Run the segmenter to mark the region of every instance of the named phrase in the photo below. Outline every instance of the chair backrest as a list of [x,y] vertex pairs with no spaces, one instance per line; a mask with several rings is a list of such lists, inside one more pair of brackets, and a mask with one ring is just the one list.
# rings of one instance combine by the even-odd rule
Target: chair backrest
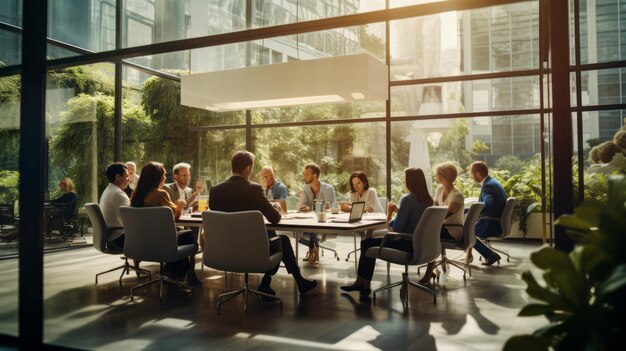
[[517,202],[517,199],[513,197],[509,197],[506,201],[505,205],[500,218],[500,222],[502,231],[501,238],[507,237],[510,235],[512,226],[513,216],[515,206]]
[[264,272],[272,268],[269,264],[269,243],[263,215],[258,211],[225,212],[217,211],[202,211],[202,219],[205,236],[205,243],[203,253],[203,263],[207,266],[215,269],[236,272]]
[[434,260],[440,255],[442,250],[441,246],[440,233],[448,208],[447,206],[432,206],[427,208],[422,214],[413,234],[413,259],[407,264],[420,264],[430,262]]
[[465,218],[463,228],[463,249],[474,246],[476,242],[475,227],[481,212],[484,207],[484,203],[480,202],[473,202],[470,206]]
[[381,206],[383,213],[386,213],[387,209],[388,199],[385,197],[378,197],[379,202]]
[[106,254],[107,250],[106,245],[106,240],[108,236],[108,228],[100,208],[97,203],[85,203],[85,210],[87,214],[92,225],[93,233],[93,245],[95,249]]
[[151,207],[135,207],[121,206],[120,211],[121,218],[125,229],[124,255],[131,258],[143,261],[160,262],[170,262],[178,260],[178,250],[177,233],[172,211],[170,208],[161,206]]

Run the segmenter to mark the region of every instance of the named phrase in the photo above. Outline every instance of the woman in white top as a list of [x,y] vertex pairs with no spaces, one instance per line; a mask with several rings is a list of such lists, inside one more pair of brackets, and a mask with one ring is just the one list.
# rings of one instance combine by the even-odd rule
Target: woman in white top
[[434,206],[448,206],[448,212],[441,231],[441,239],[446,240],[463,241],[464,203],[464,198],[461,192],[453,184],[457,176],[457,170],[456,166],[450,163],[442,163],[436,167],[436,179],[440,186],[436,191],[434,202]]
[[365,173],[361,171],[356,171],[349,177],[349,182],[351,190],[350,197],[350,201],[347,203],[341,203],[341,207],[342,211],[348,212],[351,210],[353,202],[365,201],[365,212],[373,212],[380,213],[384,212],[377,196],[375,189],[369,187],[369,182]]

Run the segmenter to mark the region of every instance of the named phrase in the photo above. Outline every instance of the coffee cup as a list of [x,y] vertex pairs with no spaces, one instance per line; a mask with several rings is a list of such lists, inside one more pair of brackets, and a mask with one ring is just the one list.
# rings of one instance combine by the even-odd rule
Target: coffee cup
[[321,213],[317,213],[317,216],[318,222],[326,222],[326,212],[319,212]]
[[340,210],[338,207],[334,207],[332,208],[331,209],[331,213],[334,214],[338,214]]

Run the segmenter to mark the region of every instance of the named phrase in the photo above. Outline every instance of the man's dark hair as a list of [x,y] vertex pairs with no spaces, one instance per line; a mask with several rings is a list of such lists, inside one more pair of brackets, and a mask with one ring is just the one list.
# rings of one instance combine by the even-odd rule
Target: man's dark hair
[[231,159],[231,167],[233,173],[240,173],[244,171],[246,167],[253,165],[255,157],[252,153],[248,151],[242,150],[243,151],[238,151],[234,153]]
[[116,162],[111,164],[107,167],[105,172],[108,180],[111,184],[115,181],[116,177],[116,175],[123,175],[124,171],[128,168],[125,164],[120,162]]
[[305,170],[307,168],[309,169],[315,174],[319,177],[321,173],[321,170],[319,166],[315,163],[310,163],[305,166]]

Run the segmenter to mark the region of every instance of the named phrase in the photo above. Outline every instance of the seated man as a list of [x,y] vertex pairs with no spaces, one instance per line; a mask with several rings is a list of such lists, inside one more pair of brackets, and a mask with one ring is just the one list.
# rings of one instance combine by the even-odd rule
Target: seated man
[[[300,212],[315,211],[314,204],[316,200],[322,200],[323,206],[327,204],[331,207],[336,207],[336,202],[335,191],[332,185],[319,181],[321,171],[320,167],[314,163],[306,164],[303,174],[304,183],[300,196],[297,208]],[[312,264],[319,264],[319,241],[317,237],[317,233],[304,233],[309,235],[309,250],[304,260]]]
[[99,205],[106,223],[108,227],[117,228],[116,230],[112,230],[107,239],[107,248],[111,250],[121,250],[124,245],[124,233],[123,224],[119,212],[120,206],[130,206],[130,199],[124,191],[127,187],[129,182],[129,175],[127,167],[124,163],[118,162],[109,165],[106,170],[106,174],[109,181],[108,185],[103,192],[100,199]]
[[277,201],[280,206],[282,212],[287,214],[287,189],[285,185],[279,180],[275,178],[274,171],[271,166],[264,166],[261,170],[261,180],[266,198],[271,201]]
[[[475,161],[470,167],[469,171],[471,176],[475,182],[481,184],[481,189],[479,201],[484,203],[484,207],[476,224],[475,229],[476,236],[481,239],[485,239],[501,235],[502,231],[500,222],[489,218],[500,218],[506,202],[506,194],[501,184],[495,179],[489,176],[487,165],[481,161]],[[486,260],[481,264],[489,266],[501,259],[499,255],[493,251],[478,239],[474,247]]]
[[[268,221],[274,224],[280,222],[281,214],[275,209],[264,195],[263,190],[260,185],[249,181],[253,166],[254,155],[247,151],[236,151],[231,159],[232,176],[225,181],[214,186],[211,190],[209,200],[209,206],[211,210],[230,212],[257,210],[261,212]],[[317,282],[308,280],[302,277],[289,238],[280,234],[283,256],[282,261],[289,272],[296,281],[300,294],[303,294],[316,287]],[[272,295],[276,295],[270,286],[272,276],[278,271],[279,264],[265,274],[257,290]]]

